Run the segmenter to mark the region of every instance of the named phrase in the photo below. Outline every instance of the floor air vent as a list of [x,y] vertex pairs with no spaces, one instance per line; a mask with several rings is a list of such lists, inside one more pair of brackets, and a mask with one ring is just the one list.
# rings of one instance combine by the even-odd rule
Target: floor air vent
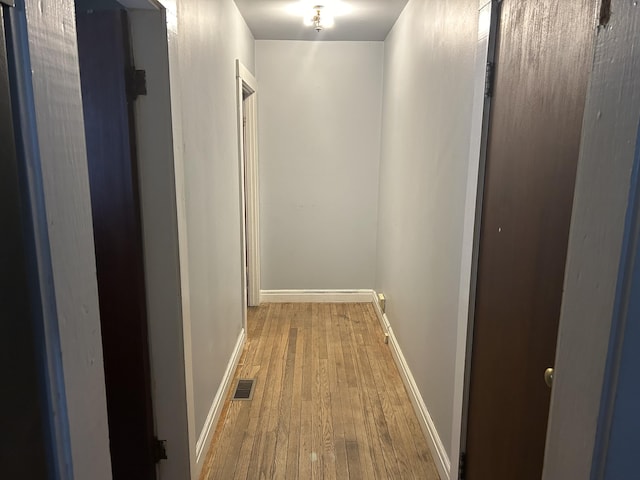
[[232,400],[251,400],[254,391],[255,379],[239,379],[237,382],[234,394]]

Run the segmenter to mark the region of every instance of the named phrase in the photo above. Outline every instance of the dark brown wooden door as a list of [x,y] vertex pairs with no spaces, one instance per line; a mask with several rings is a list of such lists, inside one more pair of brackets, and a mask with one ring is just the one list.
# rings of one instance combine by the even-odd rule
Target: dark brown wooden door
[[78,42],[94,233],[107,400],[111,456],[114,479],[155,479],[155,466],[153,456],[153,419],[151,399],[142,241],[136,165],[132,98],[127,93],[127,72],[132,67],[125,11],[114,10],[89,13],[77,12]]
[[595,0],[538,0],[534,1],[504,0],[500,17],[494,90],[489,132],[480,242],[466,447],[466,478],[470,480],[541,480],[550,393],[543,377],[545,369],[554,365],[554,360],[576,168],[579,151],[582,120],[595,31]]

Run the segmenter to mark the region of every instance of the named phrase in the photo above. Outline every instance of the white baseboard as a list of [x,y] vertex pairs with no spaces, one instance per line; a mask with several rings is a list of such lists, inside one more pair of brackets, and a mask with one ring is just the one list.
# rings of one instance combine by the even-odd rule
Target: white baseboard
[[261,302],[266,303],[299,303],[303,302],[324,303],[367,303],[372,301],[373,290],[369,289],[358,289],[354,290],[262,290],[260,297]]
[[202,466],[202,462],[211,442],[213,434],[223,408],[225,399],[231,386],[234,375],[244,347],[246,336],[244,327],[241,331],[219,388],[214,398],[206,419],[204,426],[196,443],[196,466],[198,477]]
[[373,298],[373,305],[384,332],[388,334],[392,355],[400,373],[402,379],[406,388],[409,393],[410,399],[419,422],[431,450],[437,469],[442,480],[450,480],[450,475],[451,467],[449,458],[435,426],[417,386],[415,380],[398,343],[386,314],[383,313],[377,301],[377,296],[374,291]]

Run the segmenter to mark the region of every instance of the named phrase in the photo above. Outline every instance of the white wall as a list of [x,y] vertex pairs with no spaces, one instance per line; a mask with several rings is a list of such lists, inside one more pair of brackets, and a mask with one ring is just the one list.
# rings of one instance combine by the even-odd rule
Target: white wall
[[478,36],[478,0],[458,0],[446,2],[410,1],[385,42],[382,144],[380,171],[379,215],[376,289],[387,295],[387,315],[448,456],[451,454],[456,345],[463,236],[474,84],[474,58]]
[[178,65],[173,64],[172,83],[177,72],[178,84],[173,83],[171,89],[179,89],[181,118],[173,119],[181,123],[182,152],[177,160],[183,170],[186,213],[186,233],[188,255],[189,317],[191,336],[192,381],[196,439],[200,435],[243,326],[240,234],[241,230],[240,197],[236,112],[235,58],[239,58],[251,70],[254,65],[254,39],[232,0],[181,0],[178,4]]
[[284,289],[360,289],[373,287],[375,271],[379,151],[380,145],[383,42],[340,42],[256,41],[256,78],[258,82],[259,154],[260,172],[261,288],[265,290]]

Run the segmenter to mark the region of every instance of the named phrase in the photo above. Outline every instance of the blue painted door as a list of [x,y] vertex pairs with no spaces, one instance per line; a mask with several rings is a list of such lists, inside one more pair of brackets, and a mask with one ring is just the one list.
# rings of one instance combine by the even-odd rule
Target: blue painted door
[[640,154],[640,133],[637,145],[627,214],[625,238],[623,247],[616,302],[602,405],[597,445],[592,478],[599,480],[623,480],[640,478],[638,470],[638,459],[640,455],[640,384],[639,370],[640,366],[640,186],[639,182]]
[[10,77],[12,49],[9,41],[11,34],[5,35],[5,24],[9,27],[9,8],[0,2],[0,381],[0,478],[54,479],[53,469],[48,467],[52,453],[48,428],[45,369],[42,352],[43,348],[40,309],[34,271],[35,260],[32,255],[33,235],[29,228],[30,222],[29,197],[25,172],[26,164],[16,141],[14,94]]

